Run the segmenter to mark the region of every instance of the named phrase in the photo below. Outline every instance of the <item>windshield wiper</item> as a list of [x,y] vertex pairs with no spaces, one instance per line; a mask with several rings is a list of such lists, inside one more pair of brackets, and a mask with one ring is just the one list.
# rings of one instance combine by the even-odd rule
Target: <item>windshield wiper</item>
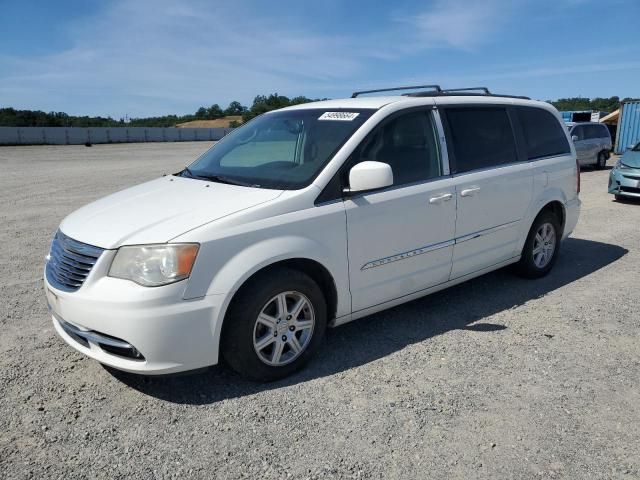
[[214,182],[227,184],[240,186],[255,187],[259,188],[261,185],[253,184],[233,179],[223,176],[219,175],[197,174],[188,168],[190,167],[186,167],[178,174],[185,177],[184,173],[188,174],[189,178],[212,181]]
[[221,183],[240,186],[253,187],[260,187],[260,185],[254,184],[247,182],[242,181],[219,175],[200,175],[195,178],[199,178],[216,182]]

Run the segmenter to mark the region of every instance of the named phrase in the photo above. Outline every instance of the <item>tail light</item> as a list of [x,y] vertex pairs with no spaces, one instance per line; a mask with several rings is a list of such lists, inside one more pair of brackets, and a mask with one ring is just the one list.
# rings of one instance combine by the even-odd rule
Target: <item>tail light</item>
[[576,193],[579,194],[581,189],[581,180],[580,175],[581,177],[580,169],[580,165],[578,160],[576,157]]

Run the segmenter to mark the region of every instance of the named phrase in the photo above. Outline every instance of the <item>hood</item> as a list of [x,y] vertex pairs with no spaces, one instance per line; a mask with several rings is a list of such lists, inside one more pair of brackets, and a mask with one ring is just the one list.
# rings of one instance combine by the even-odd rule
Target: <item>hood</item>
[[110,195],[85,206],[66,217],[59,228],[68,236],[81,242],[107,249],[111,249],[127,244],[164,243],[192,229],[221,218],[277,198],[283,191],[238,186],[172,176],[167,176]]
[[640,168],[640,151],[627,150],[621,157],[621,162],[626,166],[633,168]]

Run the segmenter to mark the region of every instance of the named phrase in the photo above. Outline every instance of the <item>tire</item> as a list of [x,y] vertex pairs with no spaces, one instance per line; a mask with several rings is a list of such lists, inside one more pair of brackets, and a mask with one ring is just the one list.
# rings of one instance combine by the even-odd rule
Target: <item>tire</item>
[[[560,223],[555,214],[549,211],[544,211],[535,219],[525,242],[520,260],[516,266],[517,272],[522,276],[526,278],[539,278],[547,275],[554,265],[558,256],[561,238],[561,228]],[[543,246],[543,252],[534,254],[534,250],[540,246],[540,241],[537,237],[538,233],[544,239],[546,238],[542,231],[545,226],[552,229],[553,245],[546,244],[546,249],[547,256],[541,261],[541,255],[545,250]]]
[[615,200],[618,202],[624,203],[625,201],[625,197],[621,195],[617,194],[615,194]]
[[607,160],[607,155],[605,151],[602,151],[598,154],[595,168],[599,170],[605,169]]
[[[264,382],[277,380],[290,375],[304,366],[318,349],[324,337],[327,321],[327,309],[325,297],[319,286],[307,275],[299,271],[286,268],[278,268],[253,277],[242,288],[234,299],[226,316],[221,339],[221,349],[224,360],[230,367],[244,377],[255,381]],[[298,313],[292,312],[295,306],[301,307]]]

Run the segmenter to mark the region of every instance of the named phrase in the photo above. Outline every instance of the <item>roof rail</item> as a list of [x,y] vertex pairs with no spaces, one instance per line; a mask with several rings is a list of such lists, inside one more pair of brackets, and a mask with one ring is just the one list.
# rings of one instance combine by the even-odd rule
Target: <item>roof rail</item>
[[360,91],[353,92],[351,98],[355,98],[362,94],[376,93],[383,92],[403,90],[418,89],[426,88],[431,89],[439,93],[443,91],[439,85],[420,85],[418,86],[410,86],[389,88]]
[[466,88],[460,88],[450,89],[448,88],[443,91],[446,92],[463,92],[478,91],[482,91],[487,95],[491,95],[491,93],[487,87],[468,87]]
[[421,85],[417,86],[410,86],[389,88],[361,91],[357,91],[352,94],[351,98],[355,98],[362,94],[396,91],[402,90],[425,89],[431,89],[425,91],[411,92],[402,94],[403,96],[416,97],[454,96],[483,96],[507,98],[512,98],[530,100],[530,97],[525,96],[498,94],[491,93],[487,87],[471,87],[447,89],[443,89],[438,85]]
[[[438,92],[434,92],[428,91],[403,94],[404,96],[413,97],[426,97],[449,96],[479,96],[488,97],[509,98],[530,100],[530,97],[517,95],[498,94],[490,93],[486,87],[481,87],[479,88],[445,89]],[[483,92],[481,93],[476,93],[477,89]]]

